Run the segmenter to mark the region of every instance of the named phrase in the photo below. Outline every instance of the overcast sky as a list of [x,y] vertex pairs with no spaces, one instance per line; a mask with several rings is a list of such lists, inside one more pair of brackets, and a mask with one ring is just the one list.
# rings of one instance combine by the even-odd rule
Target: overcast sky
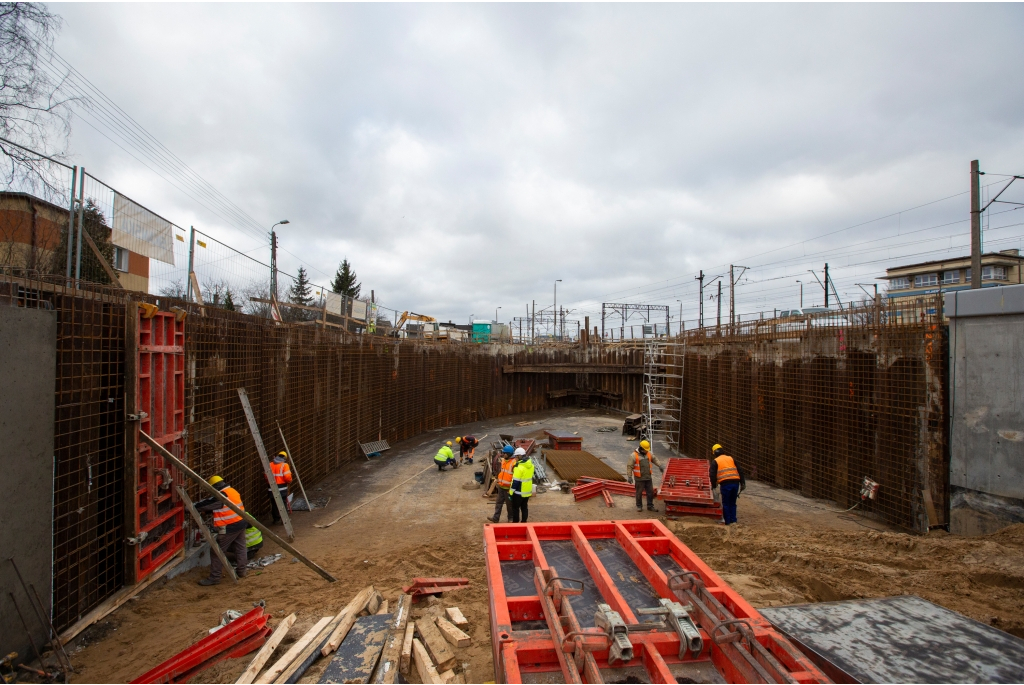
[[[51,4],[66,21],[55,49],[134,119],[265,228],[285,217],[292,223],[280,229],[282,269],[293,272],[301,262],[323,284],[347,255],[364,285],[388,306],[456,319],[522,316],[529,301],[549,307],[556,278],[559,301],[592,318],[603,300],[664,304],[692,319],[697,309],[696,271],[721,275],[731,262],[752,267],[737,293],[739,312],[797,305],[800,274],[829,262],[844,300],[896,263],[962,253],[967,243],[967,194],[808,243],[800,241],[967,191],[969,162],[977,157],[988,172],[1024,174],[1024,8],[1020,5],[265,5],[82,4]],[[71,147],[75,162],[180,226],[192,225],[267,262],[257,238],[162,180],[82,118],[76,119]],[[992,217],[987,248],[1019,247],[1024,230],[1013,213]]]

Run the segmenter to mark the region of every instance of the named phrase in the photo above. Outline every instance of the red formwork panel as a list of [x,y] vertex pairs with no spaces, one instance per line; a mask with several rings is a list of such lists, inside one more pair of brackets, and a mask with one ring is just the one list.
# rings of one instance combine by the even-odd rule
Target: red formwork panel
[[720,503],[715,501],[710,485],[710,463],[702,459],[678,458],[669,458],[657,498],[665,502],[667,516],[686,515],[704,516],[718,519],[722,518],[722,508]]
[[[595,683],[600,682],[771,682],[830,683],[829,678],[658,520],[603,521],[484,525],[484,536],[495,681],[510,683],[535,682]],[[650,614],[671,607],[675,617],[688,614],[692,619],[688,633],[664,615],[659,618]],[[615,622],[628,638],[629,653],[611,648],[623,643],[610,638]],[[610,611],[615,613],[612,623],[606,623]]]
[[[185,460],[184,430],[185,408],[185,385],[184,320],[178,321],[173,313],[157,312],[149,318],[143,318],[145,312],[140,309],[137,336],[138,362],[135,413],[143,418],[134,424],[179,458]],[[174,486],[182,482],[182,477],[173,466],[139,439],[138,444],[135,502],[136,543],[133,548],[137,583],[184,547],[184,507]]]

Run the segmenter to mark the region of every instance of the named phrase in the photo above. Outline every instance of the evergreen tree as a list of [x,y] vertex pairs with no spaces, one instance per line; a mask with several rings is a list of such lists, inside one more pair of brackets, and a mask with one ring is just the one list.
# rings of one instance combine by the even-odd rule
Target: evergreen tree
[[[111,240],[111,230],[103,213],[91,198],[87,198],[82,215],[84,229],[93,239],[108,265],[113,265],[114,246]],[[97,259],[95,254],[83,238],[82,242],[81,279],[92,283],[111,284],[106,271]],[[66,266],[67,245],[69,234],[66,229],[61,232],[61,241],[54,252],[50,269],[51,273],[64,274]],[[69,236],[77,248],[78,205],[76,204],[73,229]],[[72,275],[74,274],[75,264],[73,260],[72,267]]]
[[305,268],[300,265],[297,276],[293,279],[293,283],[288,290],[288,298],[291,303],[311,306],[313,301],[310,283]]
[[237,308],[235,304],[233,298],[233,293],[229,288],[226,292],[223,304],[223,309],[230,311],[237,311]]
[[332,288],[333,292],[354,298],[358,298],[360,294],[361,285],[357,280],[357,275],[352,269],[346,257],[339,267],[332,284]]

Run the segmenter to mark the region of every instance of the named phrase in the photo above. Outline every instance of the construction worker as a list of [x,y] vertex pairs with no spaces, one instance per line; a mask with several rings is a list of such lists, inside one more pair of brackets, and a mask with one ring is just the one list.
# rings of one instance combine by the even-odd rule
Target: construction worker
[[[275,481],[274,487],[278,489],[282,501],[286,507],[290,511],[288,496],[289,485],[292,481],[292,476],[290,467],[287,461],[287,454],[284,450],[275,456],[270,465],[272,474]],[[274,500],[272,488],[268,487],[268,493],[270,493],[273,522],[277,523],[281,521],[281,515]]]
[[[215,496],[196,502],[196,510],[213,513],[213,526],[216,533],[218,546],[227,554],[229,550],[234,554],[236,574],[239,578],[245,577],[247,565],[246,534],[247,523],[242,517],[226,506]],[[240,494],[218,475],[214,475],[207,481],[239,509],[245,511]],[[223,570],[219,556],[211,553],[210,575],[198,583],[207,586],[219,584]]]
[[517,462],[513,469],[512,480],[510,488],[511,522],[516,523],[521,522],[526,524],[528,517],[528,503],[533,491],[534,464],[523,448],[518,448],[513,452]]
[[663,472],[664,468],[650,451],[650,442],[645,439],[639,443],[639,447],[633,452],[627,463],[627,478],[635,487],[636,506],[638,512],[643,512],[643,497],[645,492],[647,499],[647,510],[652,511],[658,511],[654,505],[654,491],[651,465],[655,465]]
[[495,509],[493,516],[487,520],[493,523],[499,523],[503,505],[506,509],[508,522],[512,522],[512,506],[509,493],[513,479],[513,472],[518,460],[514,453],[514,449],[507,444],[500,453],[500,466],[496,475],[497,485],[496,489],[497,497]]
[[439,450],[435,456],[434,459],[439,471],[445,471],[446,466],[451,466],[456,469],[458,465],[453,454],[451,441],[447,441]]
[[459,462],[461,465],[464,461],[472,465],[475,453],[475,449],[479,443],[478,439],[471,435],[460,437],[456,437],[456,443],[458,443],[460,448],[460,457]]
[[724,449],[721,444],[715,444],[712,449],[714,458],[710,463],[710,483],[713,490],[720,485],[724,524],[729,525],[737,522],[736,509],[736,503],[740,492],[745,490],[745,477],[739,465],[732,457],[725,454]]
[[[263,546],[263,539],[261,531],[257,528],[251,525],[245,530],[246,552],[248,560],[254,559]],[[236,562],[234,550],[230,550],[224,553],[229,561]]]

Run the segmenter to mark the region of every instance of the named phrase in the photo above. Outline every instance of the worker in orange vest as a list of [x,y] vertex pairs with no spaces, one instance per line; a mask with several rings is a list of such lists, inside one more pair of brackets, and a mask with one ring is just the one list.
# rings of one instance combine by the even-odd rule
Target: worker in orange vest
[[460,456],[459,461],[460,465],[464,462],[472,464],[475,454],[475,449],[479,444],[479,440],[471,435],[456,437],[455,441],[460,446]]
[[500,464],[496,477],[497,482],[496,487],[497,499],[493,516],[487,519],[490,523],[499,523],[503,505],[506,509],[507,522],[512,522],[512,510],[509,492],[513,478],[513,472],[518,460],[514,453],[515,451],[512,446],[506,445],[499,454]]
[[647,497],[647,509],[651,511],[657,511],[654,505],[654,495],[652,464],[656,466],[663,472],[664,468],[657,459],[650,451],[650,442],[646,439],[641,441],[638,447],[632,454],[627,463],[627,480],[635,485],[636,504],[638,513],[643,511],[643,497],[645,492]]
[[[281,451],[273,460],[270,466],[275,482],[274,487],[278,488],[282,501],[289,510],[288,491],[289,485],[292,481],[292,475],[290,467],[287,461],[287,452]],[[278,523],[282,518],[274,500],[272,491],[268,488],[271,499],[271,509],[274,523]]]
[[[245,532],[248,525],[243,518],[214,496],[195,503],[195,508],[200,511],[213,513],[213,524],[219,546],[224,553],[234,552],[236,574],[240,579],[246,575],[247,565],[247,549]],[[245,511],[240,494],[218,475],[214,475],[207,481],[239,509]],[[219,584],[223,570],[219,556],[211,552],[210,576],[198,582],[201,586],[208,586]]]
[[739,493],[745,489],[745,480],[744,475],[738,463],[732,457],[725,454],[722,445],[716,443],[712,449],[714,458],[710,463],[710,483],[713,491],[717,485],[720,489],[723,511],[723,520],[726,526],[737,522],[736,505]]

